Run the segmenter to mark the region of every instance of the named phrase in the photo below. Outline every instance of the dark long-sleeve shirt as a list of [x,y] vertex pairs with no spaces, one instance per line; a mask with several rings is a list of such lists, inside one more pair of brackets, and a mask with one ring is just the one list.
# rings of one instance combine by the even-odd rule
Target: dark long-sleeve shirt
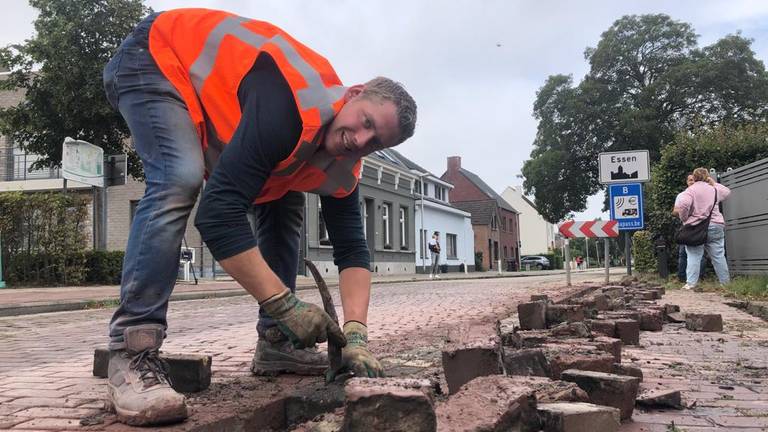
[[[271,57],[265,54],[260,56],[240,84],[238,96],[242,114],[241,120],[232,138],[222,153],[217,165],[207,182],[195,220],[195,224],[214,257],[218,260],[226,259],[256,246],[256,240],[246,215],[276,165],[290,155],[299,139],[302,129],[302,123],[290,88]],[[349,267],[370,268],[370,257],[363,231],[359,202],[359,193],[357,188],[345,198],[321,197],[324,218],[331,242],[334,248],[334,261],[340,271]]]

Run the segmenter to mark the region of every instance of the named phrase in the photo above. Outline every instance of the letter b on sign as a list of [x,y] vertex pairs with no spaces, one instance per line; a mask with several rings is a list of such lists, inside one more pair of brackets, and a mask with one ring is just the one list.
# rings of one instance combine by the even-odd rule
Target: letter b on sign
[[622,187],[622,193],[624,194],[628,194],[628,187]]

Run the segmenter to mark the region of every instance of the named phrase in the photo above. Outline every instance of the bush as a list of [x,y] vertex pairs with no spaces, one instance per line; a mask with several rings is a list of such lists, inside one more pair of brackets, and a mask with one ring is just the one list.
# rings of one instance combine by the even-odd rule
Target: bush
[[633,241],[632,253],[634,260],[634,266],[637,270],[637,271],[645,273],[656,272],[657,266],[656,258],[654,252],[654,243],[649,232],[644,230],[642,231],[635,231],[632,237]]
[[475,253],[475,271],[484,271],[483,264],[483,252],[479,251],[478,251],[476,252]]
[[86,261],[87,273],[86,282],[90,283],[107,284],[120,284],[124,255],[124,251],[88,251],[86,254]]

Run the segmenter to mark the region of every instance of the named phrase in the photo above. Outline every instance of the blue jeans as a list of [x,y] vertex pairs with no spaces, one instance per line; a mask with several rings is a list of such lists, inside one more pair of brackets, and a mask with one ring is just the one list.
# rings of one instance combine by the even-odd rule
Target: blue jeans
[[[129,327],[144,324],[158,324],[166,328],[168,303],[178,272],[181,244],[188,218],[194,206],[203,183],[204,163],[200,139],[185,103],[177,91],[158,68],[148,49],[148,34],[156,13],[141,22],[122,44],[104,70],[104,82],[107,98],[112,106],[120,111],[131,132],[133,145],[143,164],[146,181],[146,190],[136,209],[129,235],[123,267],[120,304],[110,323],[110,350],[124,349],[123,331]],[[294,291],[298,262],[299,238],[303,216],[304,196],[300,193],[290,193],[280,200],[253,207],[258,234],[257,238],[263,257],[286,285]],[[259,330],[275,324],[260,313]]]
[[[681,245],[678,248],[678,263],[677,276],[679,281],[683,282],[687,282],[687,261],[688,257],[686,251],[685,246]],[[706,257],[703,257],[700,261],[700,275],[704,274],[706,267]]]
[[703,258],[705,247],[721,285],[730,282],[730,278],[727,263],[725,256],[725,237],[723,225],[710,223],[708,230],[708,236],[706,245],[694,246],[685,246],[687,256],[686,283],[691,286],[695,286],[698,282],[700,274],[700,264]]

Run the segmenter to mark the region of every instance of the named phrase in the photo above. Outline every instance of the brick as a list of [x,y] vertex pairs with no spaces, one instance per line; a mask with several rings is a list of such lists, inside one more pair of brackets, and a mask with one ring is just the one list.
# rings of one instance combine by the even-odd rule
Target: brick
[[612,320],[587,320],[586,323],[592,333],[602,335],[608,337],[615,337],[616,333],[615,322]]
[[635,292],[635,298],[641,300],[655,300],[660,298],[661,297],[659,293],[657,291],[653,291],[643,290],[644,291],[639,291]]
[[535,295],[531,295],[530,300],[531,302],[542,301],[546,303],[550,302],[548,295],[544,294],[533,294]]
[[560,379],[562,372],[569,369],[575,369],[610,373],[615,362],[613,355],[602,352],[575,348],[570,350],[560,349],[548,349],[544,351],[550,368],[550,377],[553,379]]
[[477,377],[502,373],[500,337],[496,333],[495,327],[490,325],[473,325],[465,330],[455,331],[450,343],[446,344],[442,352],[442,364],[448,387],[449,393],[453,394],[465,383]]
[[598,293],[593,295],[592,297],[594,300],[596,309],[599,311],[609,310],[611,306],[610,299],[609,295],[603,294]]
[[[478,378],[467,383],[455,394],[446,401],[438,403],[436,408],[438,429],[442,432],[477,431],[509,431],[516,430],[529,431],[538,430],[538,419],[536,413],[536,407],[535,386],[530,384],[527,380],[520,380],[516,377],[494,376],[487,376]],[[374,427],[366,430],[376,430]]]
[[[209,355],[161,353],[161,358],[167,362],[170,376],[173,387],[176,391],[187,393],[203,391],[210,386],[211,376],[212,357]],[[95,377],[106,378],[108,373],[109,355],[109,350],[102,348],[98,348],[94,350],[93,373]]]
[[562,323],[550,329],[550,335],[557,337],[564,337],[562,336],[572,337],[587,338],[591,336],[591,333],[587,326],[582,322],[573,322],[571,323]]
[[536,396],[538,404],[558,402],[589,402],[589,398],[586,392],[585,392],[574,383],[557,380],[552,380],[542,384],[536,389]]
[[647,310],[640,311],[640,329],[646,331],[661,331],[663,324],[664,320],[662,311],[646,309]]
[[326,385],[322,382],[317,384],[308,386],[297,386],[285,399],[285,417],[287,425],[292,425],[308,421],[321,414],[332,412],[336,409],[344,406],[345,398],[344,386],[334,385]]
[[623,420],[631,418],[639,388],[639,379],[634,377],[597,372],[571,369],[564,371],[561,375],[562,380],[576,383],[577,385],[589,395],[591,402],[596,404],[614,407],[620,409],[620,418]]
[[584,308],[582,305],[549,305],[546,310],[546,316],[547,326],[550,326],[565,322],[571,322],[582,321],[585,319]]
[[536,347],[546,343],[550,336],[549,332],[545,330],[532,330],[528,331],[516,331],[511,334],[502,333],[502,338],[504,341],[504,345],[514,347],[519,349]]
[[619,363],[614,363],[611,373],[619,375],[623,375],[637,377],[642,382],[644,377],[642,369],[636,366],[626,365]]
[[621,286],[607,286],[602,288],[602,293],[606,295],[613,300],[618,299],[623,297],[625,293],[625,288]]
[[681,391],[677,390],[664,389],[666,390],[650,390],[642,392],[637,398],[637,404],[642,406],[656,408],[667,408],[682,409]]
[[546,357],[541,349],[517,349],[503,348],[503,358],[504,370],[508,375],[535,376],[547,377],[550,375],[549,366]]
[[686,328],[691,331],[712,332],[723,332],[723,325],[722,316],[719,314],[709,314],[687,313],[686,316]]
[[546,329],[546,316],[547,304],[544,302],[531,302],[529,303],[522,303],[517,306],[519,320],[521,329],[525,330],[542,329]]
[[616,336],[626,345],[639,345],[639,338],[640,324],[637,320],[621,319],[615,320],[616,332]]
[[539,415],[542,422],[542,430],[547,432],[617,432],[620,426],[619,410],[609,407],[595,405],[587,403],[569,402],[539,404],[538,409]]
[[685,323],[686,321],[685,314],[684,314],[680,312],[671,312],[673,313],[669,313],[666,315],[667,321],[668,321],[672,323]]
[[507,346],[511,346],[516,333],[519,329],[518,325],[519,321],[517,315],[516,314],[504,319],[498,320],[496,326],[497,327],[499,336],[500,336],[502,345]]
[[436,417],[432,393],[432,384],[427,380],[384,378],[353,378],[347,382],[345,388],[346,396],[343,429],[352,432],[373,430],[380,431],[401,431],[432,432],[436,431]]

